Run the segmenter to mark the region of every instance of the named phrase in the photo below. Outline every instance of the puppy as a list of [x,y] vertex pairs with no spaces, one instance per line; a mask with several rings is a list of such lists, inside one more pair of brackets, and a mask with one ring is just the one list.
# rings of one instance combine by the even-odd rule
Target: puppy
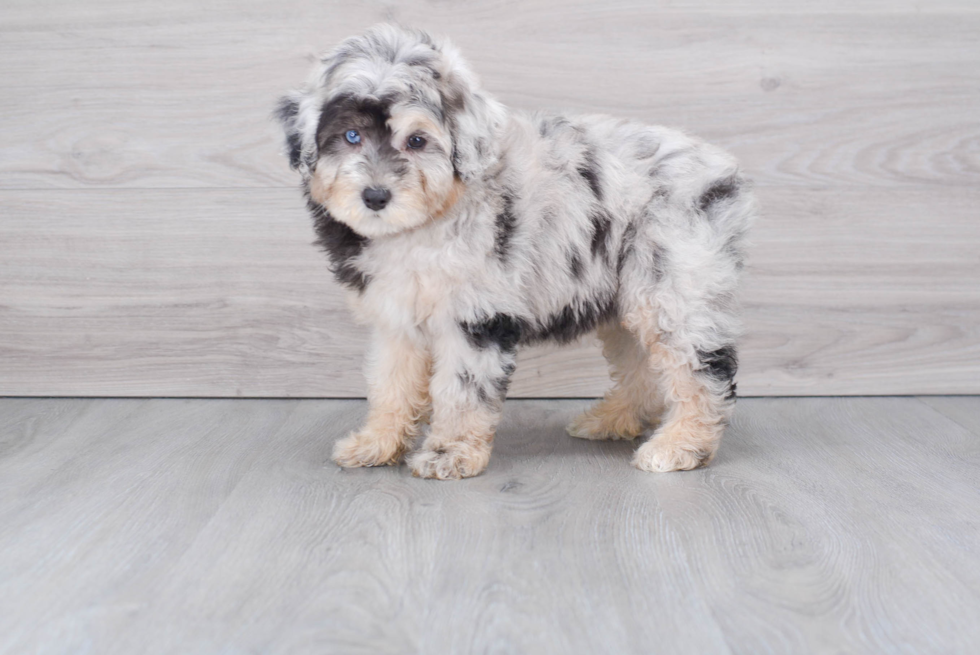
[[604,398],[567,427],[572,436],[587,439],[632,439],[655,427],[652,438],[637,449],[632,464],[645,471],[691,470],[711,461],[735,403],[737,319],[735,293],[743,258],[742,239],[754,213],[754,202],[732,156],[674,130],[611,117],[520,113],[507,109],[485,92],[453,46],[423,33],[383,24],[347,41],[322,58],[305,87],[284,97],[278,106],[291,166],[298,171],[320,244],[327,252],[335,278],[349,290],[356,317],[372,327],[373,341],[366,369],[370,410],[364,427],[335,444],[334,459],[343,468],[399,464],[428,422],[429,433],[408,461],[415,476],[452,480],[476,475],[485,469],[519,346],[549,340],[565,343],[595,330],[603,343],[614,385]]

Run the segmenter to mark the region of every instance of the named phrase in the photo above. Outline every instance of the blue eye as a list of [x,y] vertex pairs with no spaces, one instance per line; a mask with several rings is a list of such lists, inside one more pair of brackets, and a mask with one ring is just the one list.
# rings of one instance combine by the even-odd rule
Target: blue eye
[[345,138],[349,143],[354,144],[360,143],[361,139],[359,133],[355,130],[348,130],[345,134]]

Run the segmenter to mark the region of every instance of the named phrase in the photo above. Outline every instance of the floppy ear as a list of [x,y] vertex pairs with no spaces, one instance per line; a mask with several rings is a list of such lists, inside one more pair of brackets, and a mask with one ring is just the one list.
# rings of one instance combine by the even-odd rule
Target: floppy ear
[[291,168],[300,172],[305,178],[310,176],[315,168],[319,153],[316,138],[316,132],[320,117],[326,89],[335,70],[351,53],[354,39],[348,39],[331,52],[321,56],[318,64],[312,72],[306,84],[300,89],[289,93],[280,99],[275,112],[275,116],[284,130],[286,150],[289,157]]
[[315,95],[306,90],[292,92],[281,98],[274,114],[284,131],[286,152],[288,154],[291,168],[300,172],[305,176],[309,175],[315,167],[317,152],[314,135],[317,116]]
[[499,137],[507,116],[506,108],[480,88],[477,79],[469,69],[453,46],[445,42],[441,47],[445,72],[441,76],[440,92],[446,117],[454,142],[452,158],[456,173],[465,182],[481,178],[487,170],[499,161]]
[[276,108],[275,115],[284,130],[286,149],[292,169],[297,170],[300,165],[302,154],[302,140],[300,131],[297,126],[297,121],[300,108],[300,103],[295,94],[291,94],[281,98]]

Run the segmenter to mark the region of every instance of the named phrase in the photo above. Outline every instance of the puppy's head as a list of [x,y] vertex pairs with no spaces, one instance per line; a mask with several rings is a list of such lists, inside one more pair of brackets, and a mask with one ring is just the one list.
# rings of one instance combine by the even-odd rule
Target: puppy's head
[[424,32],[404,30],[390,25],[378,25],[362,36],[348,39],[322,60],[305,88],[281,99],[277,115],[284,128],[291,166],[302,173],[311,199],[364,237],[379,237],[414,228],[441,216],[453,204],[465,184],[480,178],[497,160],[496,135],[505,118],[503,107],[479,90],[475,79],[450,44],[436,42]]

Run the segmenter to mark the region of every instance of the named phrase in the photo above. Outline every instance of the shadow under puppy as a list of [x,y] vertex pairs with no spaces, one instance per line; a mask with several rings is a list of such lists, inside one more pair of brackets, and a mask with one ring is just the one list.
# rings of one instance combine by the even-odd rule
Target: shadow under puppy
[[693,469],[712,459],[735,403],[737,313],[734,293],[742,263],[742,237],[754,213],[754,203],[730,155],[676,131],[608,117],[518,113],[507,109],[482,90],[455,48],[424,33],[380,24],[324,56],[305,87],[282,98],[277,114],[285,130],[291,166],[299,172],[320,245],[327,251],[337,281],[348,287],[356,317],[374,329],[367,369],[370,409],[364,428],[337,442],[333,457],[343,467],[397,464],[429,421],[429,433],[408,460],[415,476],[444,479],[475,476],[485,469],[519,346],[545,340],[567,342],[595,330],[602,341],[615,385],[604,398],[568,426],[571,436],[589,439],[633,439],[655,425],[654,436],[636,451],[632,464],[648,472]]

